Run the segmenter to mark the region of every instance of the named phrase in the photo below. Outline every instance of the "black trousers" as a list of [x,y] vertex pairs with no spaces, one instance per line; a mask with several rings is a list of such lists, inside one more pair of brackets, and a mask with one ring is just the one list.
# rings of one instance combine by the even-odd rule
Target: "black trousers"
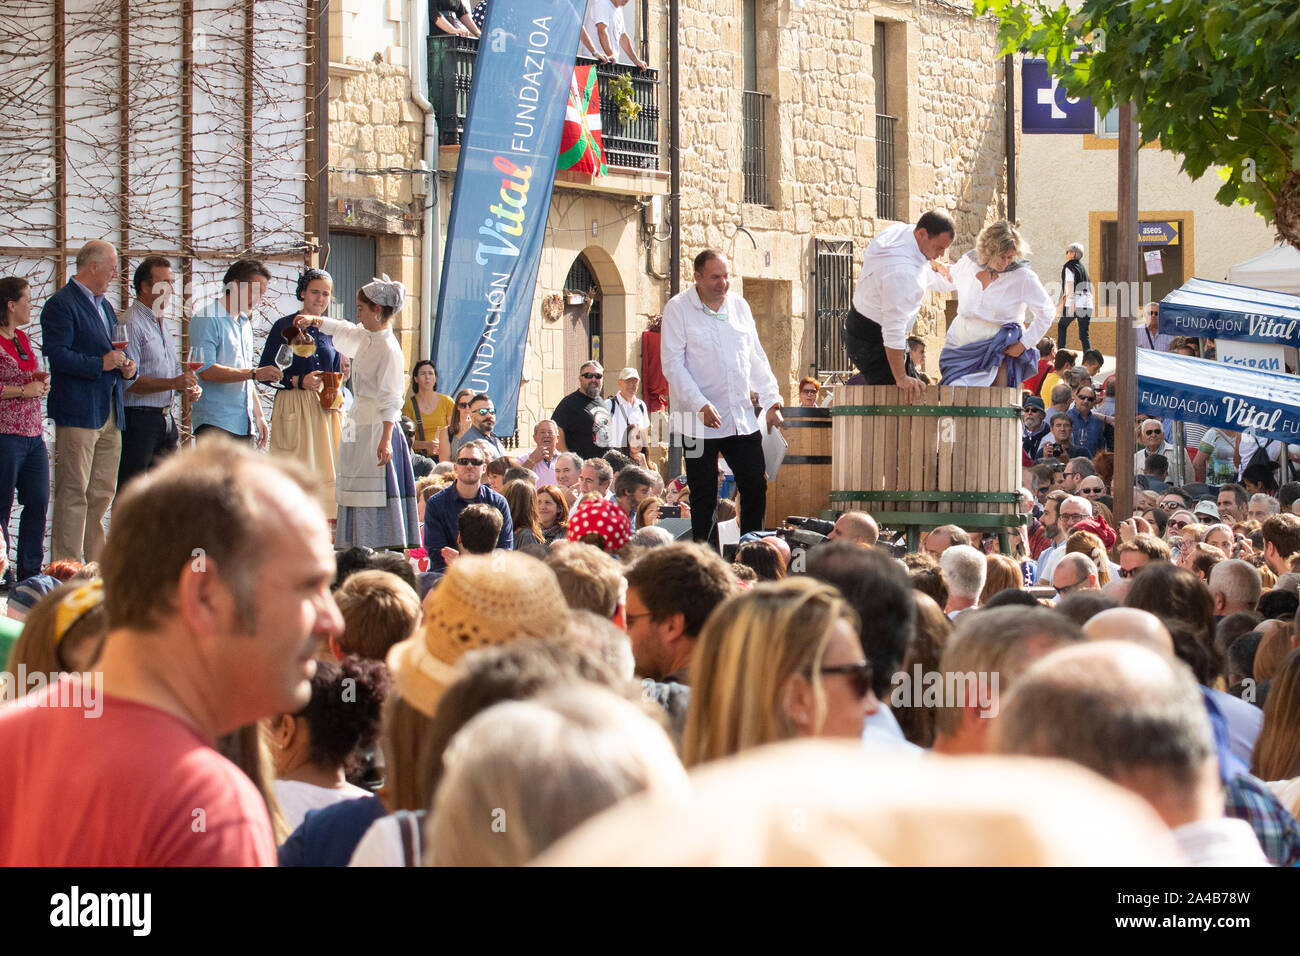
[[698,439],[684,438],[685,469],[689,488],[693,539],[698,542],[708,541],[713,526],[718,496],[718,454],[722,455],[735,476],[740,502],[739,528],[742,534],[764,529],[767,484],[761,430],[749,434],[713,439]]
[[1091,311],[1084,314],[1073,315],[1065,314],[1058,320],[1058,337],[1057,345],[1058,349],[1067,348],[1067,336],[1070,323],[1077,320],[1079,335],[1082,344],[1082,348],[1085,352],[1091,348],[1089,330]]
[[170,416],[162,408],[126,407],[117,484],[118,489],[124,488],[131,478],[151,468],[178,448],[179,433]]
[[[868,385],[897,385],[885,349],[881,326],[876,322],[864,316],[851,306],[843,331],[843,340],[849,359],[865,378]],[[910,377],[916,377],[917,373],[909,352],[905,348],[904,353],[905,372]]]

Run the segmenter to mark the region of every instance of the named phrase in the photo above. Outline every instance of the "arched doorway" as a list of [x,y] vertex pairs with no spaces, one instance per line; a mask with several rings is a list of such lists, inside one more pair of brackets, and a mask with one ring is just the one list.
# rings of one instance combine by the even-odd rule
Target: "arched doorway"
[[563,321],[564,337],[564,366],[566,383],[577,383],[580,366],[590,359],[603,362],[601,355],[602,317],[602,291],[594,271],[585,255],[579,254],[575,259],[564,281],[563,293],[565,305]]

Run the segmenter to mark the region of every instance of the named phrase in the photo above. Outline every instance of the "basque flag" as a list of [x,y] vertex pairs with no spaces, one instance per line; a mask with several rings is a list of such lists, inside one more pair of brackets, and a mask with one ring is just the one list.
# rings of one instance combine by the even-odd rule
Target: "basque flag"
[[596,70],[590,66],[577,66],[573,73],[557,165],[558,170],[574,169],[596,175],[604,175],[609,171],[605,162],[601,131],[600,101]]

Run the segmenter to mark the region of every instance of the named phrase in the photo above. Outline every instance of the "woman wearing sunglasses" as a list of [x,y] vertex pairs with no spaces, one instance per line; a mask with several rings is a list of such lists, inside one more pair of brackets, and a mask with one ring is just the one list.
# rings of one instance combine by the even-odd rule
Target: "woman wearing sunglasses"
[[683,760],[688,767],[781,740],[804,736],[861,738],[866,718],[877,712],[880,705],[872,690],[872,671],[859,639],[857,616],[835,589],[802,576],[775,583],[761,584],[729,600],[711,615],[701,634],[692,661],[692,692],[683,739]]
[[16,575],[12,564],[6,575],[6,584],[39,574],[44,561],[44,535],[50,483],[48,456],[44,441],[41,409],[42,399],[49,392],[48,376],[41,368],[34,348],[21,327],[31,322],[32,302],[28,281],[18,277],[0,278],[0,533],[0,544],[7,540],[11,509],[16,491],[22,510],[17,543]]
[[436,441],[440,457],[454,463],[453,450],[459,438],[471,427],[470,404],[475,393],[473,389],[462,389],[455,397],[450,416],[446,424],[437,430]]
[[335,546],[340,549],[358,546],[400,550],[421,548],[414,477],[408,445],[398,424],[406,390],[405,358],[389,323],[404,303],[405,291],[403,285],[384,276],[367,284],[356,295],[358,324],[317,316],[299,315],[295,321],[299,328],[313,326],[332,336],[335,349],[352,359],[352,383],[355,396],[339,449],[337,493],[338,513]]

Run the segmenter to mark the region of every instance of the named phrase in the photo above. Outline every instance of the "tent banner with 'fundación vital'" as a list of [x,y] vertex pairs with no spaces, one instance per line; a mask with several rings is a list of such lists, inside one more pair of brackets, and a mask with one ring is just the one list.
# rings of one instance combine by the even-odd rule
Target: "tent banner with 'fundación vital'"
[[448,224],[433,351],[441,391],[453,395],[463,388],[489,394],[497,409],[495,434],[508,435],[514,431],[525,347],[583,14],[587,0],[490,0],[479,44]]

